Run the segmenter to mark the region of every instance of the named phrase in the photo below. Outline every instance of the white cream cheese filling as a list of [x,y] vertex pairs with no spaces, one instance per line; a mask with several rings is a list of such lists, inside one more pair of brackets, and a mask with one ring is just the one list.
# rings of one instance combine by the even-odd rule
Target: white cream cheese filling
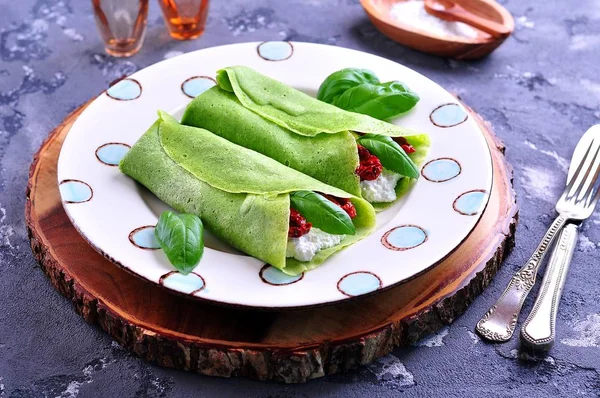
[[373,203],[382,202],[391,202],[397,199],[397,196],[395,191],[397,183],[403,176],[397,173],[384,169],[377,179],[370,181],[360,181],[362,197],[369,202]]
[[310,261],[321,250],[338,245],[344,239],[346,235],[336,235],[327,233],[313,226],[308,233],[298,238],[288,238],[286,257],[288,258],[292,257],[299,261],[304,262]]

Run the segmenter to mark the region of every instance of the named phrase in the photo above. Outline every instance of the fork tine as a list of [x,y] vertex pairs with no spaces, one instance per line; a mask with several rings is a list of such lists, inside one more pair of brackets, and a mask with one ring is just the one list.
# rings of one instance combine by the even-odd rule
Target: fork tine
[[593,147],[594,140],[592,140],[592,141],[588,147],[582,159],[579,163],[576,170],[568,180],[567,183],[567,187],[569,187],[569,189],[573,186],[575,181],[579,175],[587,158],[588,157],[592,147]]
[[583,200],[593,189],[598,176],[600,159],[599,155],[600,151],[600,145],[599,145],[586,173],[585,177],[585,181],[581,184],[581,188],[580,192],[577,197],[576,202]]
[[583,157],[578,164],[576,169],[568,179],[566,187],[561,196],[562,199],[566,201],[570,200],[572,195],[571,194],[575,186],[575,183],[580,175],[584,165],[591,150],[592,146],[591,143],[587,148],[587,149]]
[[569,200],[570,198],[569,194],[575,185],[575,181],[580,171],[581,167],[583,163],[581,163],[578,168],[573,175],[573,176],[569,181],[564,191],[563,192],[562,196],[565,200]]
[[[597,140],[594,139],[590,144],[586,153],[575,173],[573,175],[573,184],[568,193],[566,197],[567,201],[578,197],[589,174],[597,156],[599,147],[593,152],[593,148],[596,146]],[[581,171],[585,169],[585,172]]]
[[588,178],[587,184],[587,189],[584,195],[581,196],[581,200],[585,199],[586,203],[589,203],[591,198],[596,194],[598,183],[598,178],[600,174],[600,156],[596,165],[596,166],[594,175]]
[[597,178],[600,174],[600,164],[597,169],[595,179],[588,190],[588,191],[584,205],[586,207],[593,205],[595,205],[595,203],[598,199],[600,196],[600,179]]

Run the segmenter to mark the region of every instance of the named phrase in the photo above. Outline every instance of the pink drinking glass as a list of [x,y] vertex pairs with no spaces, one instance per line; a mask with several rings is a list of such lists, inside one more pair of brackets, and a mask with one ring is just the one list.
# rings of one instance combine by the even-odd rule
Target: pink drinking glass
[[148,0],[92,0],[97,26],[101,36],[105,44],[105,51],[109,54],[115,57],[128,57],[138,52],[142,45],[146,29],[148,9]]

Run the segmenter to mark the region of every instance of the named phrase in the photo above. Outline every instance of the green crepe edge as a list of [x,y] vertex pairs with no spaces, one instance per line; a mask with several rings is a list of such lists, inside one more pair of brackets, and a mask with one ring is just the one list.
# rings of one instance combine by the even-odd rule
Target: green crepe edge
[[[245,66],[225,67],[217,72],[217,83],[222,90],[233,91],[242,105],[265,118],[281,126],[298,134],[308,136],[315,136],[319,134],[334,134],[346,131],[352,131],[396,136],[417,135],[417,132],[362,114],[350,112],[319,100]],[[318,119],[318,123],[313,122]]]

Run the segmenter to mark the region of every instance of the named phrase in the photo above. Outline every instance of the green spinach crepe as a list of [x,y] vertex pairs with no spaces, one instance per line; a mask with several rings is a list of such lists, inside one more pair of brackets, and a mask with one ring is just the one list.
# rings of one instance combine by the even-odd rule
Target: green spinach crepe
[[[261,153],[309,176],[359,197],[361,196],[361,181],[355,172],[359,164],[357,145],[358,133],[369,133],[394,137],[403,137],[416,150],[408,156],[418,165],[424,160],[429,146],[428,136],[361,114],[349,112],[318,100],[280,82],[263,75],[248,67],[237,66],[219,70],[217,76],[217,85],[194,99],[188,106],[182,119],[182,124],[204,128],[232,142]],[[397,198],[406,192],[414,180],[410,178],[402,178],[395,187]],[[377,203],[375,208],[384,208],[391,203]]]
[[[287,274],[294,275],[316,267],[332,254],[370,234],[375,226],[375,213],[371,205],[366,201],[323,183],[256,152],[228,141],[204,129],[180,125],[175,119],[163,112],[159,112],[159,118],[128,152],[119,165],[121,171],[144,185],[158,197],[177,211],[196,214],[215,235],[235,247],[280,269]],[[353,235],[348,235],[336,246],[319,251],[310,261],[302,262],[286,256],[291,193],[302,190],[319,192],[341,198],[349,198],[358,213],[352,220],[357,232]]]

